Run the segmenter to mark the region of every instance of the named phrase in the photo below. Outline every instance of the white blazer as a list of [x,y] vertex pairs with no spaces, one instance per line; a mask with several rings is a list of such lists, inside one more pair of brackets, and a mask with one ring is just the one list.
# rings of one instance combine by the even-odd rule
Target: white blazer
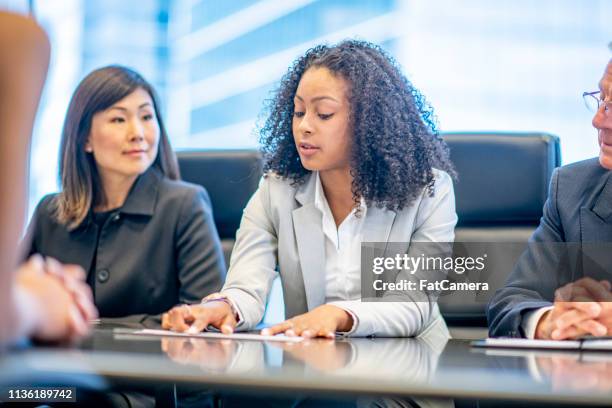
[[[239,331],[252,329],[261,321],[274,278],[279,274],[284,294],[285,316],[289,318],[305,313],[325,303],[325,252],[321,213],[314,205],[316,178],[310,175],[302,185],[294,186],[287,180],[271,174],[261,180],[258,188],[245,208],[230,261],[230,266],[222,293],[232,300],[239,312],[242,320],[238,326]],[[434,170],[435,181],[434,194],[431,198],[425,189],[412,205],[398,212],[372,207],[368,207],[363,226],[363,242],[405,242],[407,250],[410,242],[452,242],[457,219],[452,181],[449,175],[442,171]],[[406,337],[419,335],[434,329],[448,331],[436,304],[425,302],[363,302],[357,301],[342,301],[358,319],[351,335],[364,336]],[[384,222],[376,224],[371,220],[374,213]]]

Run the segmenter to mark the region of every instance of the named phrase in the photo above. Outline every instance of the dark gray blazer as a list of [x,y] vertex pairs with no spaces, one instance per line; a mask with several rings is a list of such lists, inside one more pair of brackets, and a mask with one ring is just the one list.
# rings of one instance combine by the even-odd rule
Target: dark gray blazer
[[135,314],[128,320],[143,322],[147,315],[157,315],[177,304],[197,302],[203,297],[220,289],[224,280],[226,268],[218,235],[214,224],[210,200],[206,191],[202,187],[179,181],[173,181],[164,177],[155,169],[151,168],[137,179],[122,207],[112,214],[103,225],[97,248],[96,264],[92,265],[96,249],[98,226],[93,222],[91,213],[76,230],[70,231],[55,220],[51,213],[53,195],[45,197],[37,207],[28,231],[29,254],[37,253],[55,258],[64,263],[77,264],[96,275],[89,280],[94,282],[95,302],[102,317],[122,317]]
[[[598,245],[593,243],[612,243],[612,173],[601,166],[596,158],[557,168],[553,174],[547,199],[540,224],[530,239],[528,250],[521,256],[505,287],[497,291],[488,306],[489,334],[495,336],[524,337],[521,326],[523,316],[528,312],[551,304],[556,289],[564,284],[577,279],[593,271],[591,262],[596,261],[600,265],[607,265],[608,273],[611,258],[610,245],[601,246],[602,251],[593,251]],[[543,243],[571,243],[560,245]],[[608,258],[597,260],[602,254]]]

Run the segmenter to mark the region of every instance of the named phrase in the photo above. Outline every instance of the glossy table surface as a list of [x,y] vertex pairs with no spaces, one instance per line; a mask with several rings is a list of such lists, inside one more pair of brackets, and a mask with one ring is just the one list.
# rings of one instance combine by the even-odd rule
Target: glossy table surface
[[105,383],[174,384],[211,389],[282,391],[342,395],[363,395],[503,399],[612,405],[612,353],[496,350],[473,349],[468,341],[448,339],[434,332],[417,339],[361,338],[357,339],[313,340],[295,343],[133,336],[128,329],[99,326],[90,338],[75,349],[31,347],[6,351],[0,358],[0,384],[28,383],[42,380],[69,385],[73,382],[103,388]]

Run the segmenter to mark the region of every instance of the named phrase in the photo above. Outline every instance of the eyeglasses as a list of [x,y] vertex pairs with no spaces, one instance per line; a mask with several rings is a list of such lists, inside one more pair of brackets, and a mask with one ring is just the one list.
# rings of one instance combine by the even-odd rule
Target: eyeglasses
[[602,104],[604,107],[604,114],[609,116],[612,106],[612,101],[605,101],[601,99],[601,91],[595,91],[593,92],[584,92],[582,95],[585,103],[588,109],[593,112],[598,112]]

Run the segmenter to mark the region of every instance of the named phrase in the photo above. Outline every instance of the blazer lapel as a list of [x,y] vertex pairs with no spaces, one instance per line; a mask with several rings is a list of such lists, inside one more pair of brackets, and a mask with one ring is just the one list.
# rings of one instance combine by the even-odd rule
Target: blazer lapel
[[314,204],[316,181],[314,177],[310,176],[309,180],[299,188],[295,198],[302,206],[292,211],[293,224],[298,251],[308,309],[310,310],[324,303],[326,287],[325,276],[325,259],[324,236],[322,228],[322,215]]
[[375,242],[384,243],[385,253],[389,240],[392,227],[396,216],[396,212],[390,210],[382,209],[372,206],[367,209],[367,213],[363,225],[363,242]]
[[[367,209],[362,229],[361,260],[362,269],[361,280],[361,297],[362,301],[374,301],[383,294],[373,290],[374,279],[380,279],[376,275],[363,270],[365,264],[369,264],[375,257],[384,257],[393,256],[389,252],[388,244],[396,214],[395,212],[377,208],[373,206]],[[387,271],[382,278],[386,281],[392,281]]]
[[583,206],[580,211],[581,237],[581,242],[612,242],[612,178],[608,172],[606,182],[601,192],[594,201],[592,209]]
[[591,209],[583,206],[580,210],[581,243],[582,265],[582,276],[587,276],[597,280],[604,279],[610,280],[610,268],[612,264],[612,218],[612,178],[608,175],[607,180],[601,192],[594,201],[595,203]]

